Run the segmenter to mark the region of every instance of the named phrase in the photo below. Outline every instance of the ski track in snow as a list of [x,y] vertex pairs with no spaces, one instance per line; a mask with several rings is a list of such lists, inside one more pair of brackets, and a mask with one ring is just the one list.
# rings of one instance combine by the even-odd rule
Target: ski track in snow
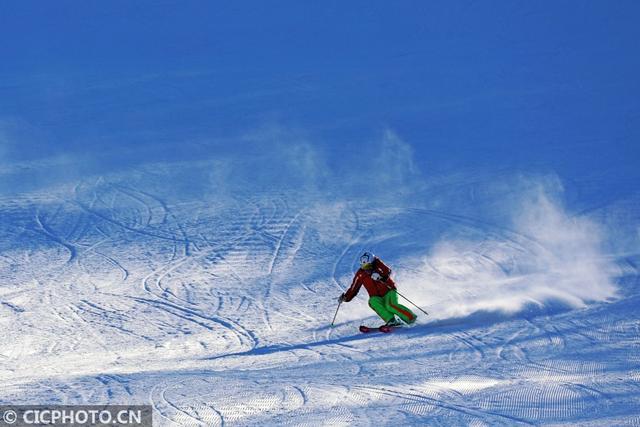
[[[4,203],[0,207],[13,220],[3,226],[3,235],[28,234],[31,243],[10,247],[0,258],[0,313],[7,330],[0,358],[1,401],[13,403],[151,403],[158,425],[298,425],[343,424],[522,425],[587,423],[595,417],[604,424],[634,423],[640,403],[639,321],[636,314],[639,253],[618,258],[627,295],[614,302],[554,313],[497,318],[493,321],[430,322],[422,315],[417,326],[387,334],[360,335],[357,322],[338,320],[336,328],[328,329],[337,295],[346,288],[357,252],[373,241],[373,227],[385,227],[383,218],[413,214],[414,226],[427,228],[433,224],[465,227],[524,254],[547,251],[543,244],[518,232],[463,215],[418,207],[400,210],[357,211],[345,204],[330,234],[317,225],[327,220],[291,195],[281,192],[231,197],[213,204],[174,200],[154,188],[153,182],[127,183],[104,177],[92,182],[82,182],[66,193]],[[510,276],[514,260],[497,260],[479,246],[475,257]]]

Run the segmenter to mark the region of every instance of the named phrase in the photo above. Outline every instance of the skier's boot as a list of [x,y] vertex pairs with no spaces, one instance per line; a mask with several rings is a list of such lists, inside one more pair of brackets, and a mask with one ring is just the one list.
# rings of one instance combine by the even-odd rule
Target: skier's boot
[[403,325],[403,322],[394,316],[394,317],[387,322],[386,323],[384,326],[391,327],[398,327]]

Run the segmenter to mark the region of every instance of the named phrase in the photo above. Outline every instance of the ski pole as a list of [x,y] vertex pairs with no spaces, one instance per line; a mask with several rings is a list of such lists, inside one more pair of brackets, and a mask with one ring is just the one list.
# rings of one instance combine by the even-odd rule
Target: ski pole
[[341,304],[342,304],[342,301],[340,301],[338,305],[332,321],[331,323],[331,327],[335,326],[334,325],[334,323],[336,319],[338,312],[339,309]]
[[389,290],[395,290],[397,294],[403,298],[421,311],[426,315],[430,315],[428,313],[416,304],[414,303],[403,295],[396,289],[391,288],[388,284],[385,283],[385,284]]
[[430,315],[427,312],[417,305],[403,295],[399,292],[396,289],[396,293],[403,298],[413,305],[421,311],[426,315]]

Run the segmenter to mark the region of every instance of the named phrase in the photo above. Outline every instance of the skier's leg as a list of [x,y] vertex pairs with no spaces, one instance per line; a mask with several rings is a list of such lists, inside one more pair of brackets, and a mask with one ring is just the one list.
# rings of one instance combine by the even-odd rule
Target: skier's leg
[[410,324],[414,322],[417,317],[410,309],[403,305],[398,303],[397,292],[394,290],[390,290],[384,297],[385,308],[390,312],[397,315],[406,323]]
[[382,297],[372,296],[374,297],[370,297],[369,302],[368,301],[370,307],[386,322],[390,321],[395,315],[387,309],[385,302]]

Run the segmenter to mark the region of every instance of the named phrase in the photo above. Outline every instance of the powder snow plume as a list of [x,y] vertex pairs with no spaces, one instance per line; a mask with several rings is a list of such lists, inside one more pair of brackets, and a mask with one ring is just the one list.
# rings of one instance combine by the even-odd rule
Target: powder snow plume
[[505,313],[515,313],[531,303],[541,307],[558,303],[578,308],[589,302],[606,300],[616,296],[616,288],[613,279],[617,271],[615,265],[601,250],[605,233],[595,222],[585,217],[572,217],[561,205],[541,189],[524,199],[513,214],[513,230],[502,239],[491,236],[481,240],[445,239],[435,243],[429,253],[413,261],[414,269],[398,271],[397,280],[416,301],[433,311],[436,318],[462,317],[480,311],[499,311]]

